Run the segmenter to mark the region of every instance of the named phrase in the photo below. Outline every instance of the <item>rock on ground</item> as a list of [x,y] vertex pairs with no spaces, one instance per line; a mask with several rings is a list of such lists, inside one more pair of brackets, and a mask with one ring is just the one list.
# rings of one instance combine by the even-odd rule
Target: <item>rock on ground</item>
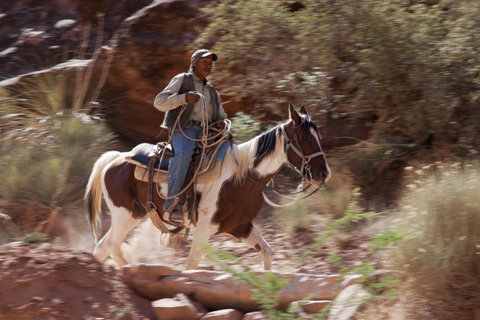
[[337,320],[347,320],[351,319],[357,311],[361,305],[363,305],[366,301],[371,295],[366,290],[362,289],[361,284],[355,284],[345,288],[338,294],[333,303],[329,313],[329,318]]
[[202,305],[193,301],[187,297],[183,294],[178,294],[173,298],[166,298],[151,302],[158,320],[196,320],[202,317],[207,311]]
[[207,313],[207,314],[203,316],[200,320],[242,320],[243,316],[243,313],[237,310],[233,309],[222,309],[224,310],[219,310]]

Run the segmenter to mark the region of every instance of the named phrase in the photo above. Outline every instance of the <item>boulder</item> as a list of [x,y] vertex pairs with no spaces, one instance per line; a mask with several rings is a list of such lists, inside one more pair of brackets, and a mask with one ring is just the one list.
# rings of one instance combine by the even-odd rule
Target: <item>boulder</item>
[[327,300],[312,300],[308,301],[301,301],[300,303],[301,309],[310,314],[316,314],[320,312],[320,311],[331,303],[331,301]]
[[199,320],[242,320],[243,317],[243,313],[237,310],[233,309],[222,309],[224,310],[219,310],[207,313]]
[[166,298],[151,302],[156,316],[158,320],[196,320],[201,318],[207,311],[203,306],[191,300],[183,294],[179,294],[172,298]]
[[330,310],[329,315],[329,319],[342,320],[348,320],[352,318],[360,306],[364,304],[371,295],[366,290],[362,289],[361,284],[354,284],[347,287],[340,292],[335,299]]
[[[210,310],[215,310],[232,308],[245,312],[258,311],[260,306],[253,298],[250,289],[247,285],[238,284],[232,275],[219,272],[201,270],[177,271],[164,266],[154,265],[136,264],[122,267],[124,282],[133,290],[142,296],[151,300],[174,297],[178,292],[192,297]],[[333,300],[338,291],[356,282],[357,276],[342,280],[336,275],[285,274],[277,274],[277,276],[288,280],[288,285],[279,293],[279,309],[286,310],[291,303],[309,297],[315,300]],[[265,272],[256,272],[257,276],[262,277]]]
[[257,311],[256,312],[252,312],[245,314],[242,320],[267,320],[267,317],[265,316],[263,312]]

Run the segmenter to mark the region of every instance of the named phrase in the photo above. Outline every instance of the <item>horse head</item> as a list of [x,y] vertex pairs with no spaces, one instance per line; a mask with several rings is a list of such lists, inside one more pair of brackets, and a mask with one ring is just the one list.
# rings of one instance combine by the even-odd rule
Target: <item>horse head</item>
[[310,117],[306,108],[302,106],[299,114],[290,102],[289,109],[289,120],[284,124],[282,129],[285,140],[285,146],[287,161],[291,167],[300,173],[300,175],[312,185],[319,187],[330,179],[332,175],[326,159],[321,147],[320,140],[320,134],[317,127]]

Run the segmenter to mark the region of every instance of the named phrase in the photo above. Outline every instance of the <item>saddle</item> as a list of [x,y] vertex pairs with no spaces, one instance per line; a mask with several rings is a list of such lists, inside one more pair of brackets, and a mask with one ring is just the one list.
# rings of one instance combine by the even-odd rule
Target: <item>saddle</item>
[[[150,156],[158,158],[153,167],[153,183],[168,183],[168,169],[170,159],[175,156],[174,152],[170,144],[164,142],[160,142],[149,149],[148,154],[140,153],[128,156],[124,159],[128,162],[136,165],[135,172],[135,179],[148,183],[148,173],[150,160]],[[217,145],[206,149],[205,155],[198,148],[196,153],[192,156],[192,160],[189,167],[194,169],[193,174],[197,168],[198,163],[203,155],[203,160],[197,176],[197,183],[207,183],[219,178],[222,161],[228,148],[230,145],[230,141],[223,141]],[[163,149],[166,149],[161,163],[159,161],[162,155]],[[188,183],[188,173],[185,181]]]
[[[199,183],[206,183],[218,179],[221,171],[222,161],[228,148],[231,143],[231,135],[228,140],[218,141],[217,133],[215,131],[207,135],[207,148],[203,149],[203,145],[199,144],[190,164],[182,189],[190,184],[189,188],[181,194],[179,198],[174,200],[174,205],[179,204],[182,212],[188,212],[188,216],[191,222],[195,225],[197,220],[195,204],[198,201],[195,190],[195,185]],[[163,222],[170,223],[164,220],[162,215],[158,213],[152,201],[152,195],[153,183],[168,183],[168,168],[170,159],[176,155],[171,145],[165,142],[160,142],[153,146],[148,144],[140,148],[136,148],[132,151],[132,155],[126,157],[125,160],[130,163],[136,165],[134,173],[136,179],[148,183],[148,196],[147,211],[150,215],[154,214],[160,217]],[[154,223],[161,231],[176,234],[184,228],[178,226],[174,231],[166,230],[165,226],[161,223]],[[195,176],[198,169],[195,183],[190,183]],[[152,209],[152,204],[156,213],[151,213]]]

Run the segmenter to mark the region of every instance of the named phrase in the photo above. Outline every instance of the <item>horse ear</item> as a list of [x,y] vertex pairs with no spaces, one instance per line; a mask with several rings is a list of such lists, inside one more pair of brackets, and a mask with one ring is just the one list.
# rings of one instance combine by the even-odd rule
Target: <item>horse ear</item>
[[295,126],[297,126],[301,124],[302,122],[301,116],[299,114],[295,109],[292,103],[290,101],[289,106],[289,118],[293,121]]
[[302,105],[300,111],[303,115],[304,114],[308,116],[309,115],[307,109],[303,106]]

